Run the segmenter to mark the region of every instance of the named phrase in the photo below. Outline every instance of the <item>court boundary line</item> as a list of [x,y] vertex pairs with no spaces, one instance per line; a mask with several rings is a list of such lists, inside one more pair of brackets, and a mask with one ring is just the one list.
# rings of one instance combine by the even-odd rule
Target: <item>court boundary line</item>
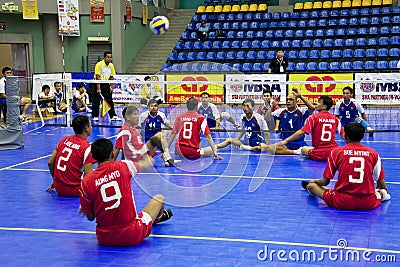
[[[278,241],[270,240],[250,239],[234,238],[218,237],[200,236],[178,235],[168,235],[150,234],[150,237],[158,238],[181,239],[208,241],[234,242],[239,243],[248,243],[263,244],[282,245],[302,247],[328,248],[334,248],[351,250],[364,251],[368,251],[385,253],[389,253],[400,254],[400,250],[392,250],[375,248],[353,247],[348,247],[344,248],[339,246],[327,245],[323,244],[305,243],[298,242]],[[93,231],[58,229],[35,228],[15,227],[0,227],[0,231],[31,232],[57,233],[76,234],[81,234],[94,235],[97,234]]]

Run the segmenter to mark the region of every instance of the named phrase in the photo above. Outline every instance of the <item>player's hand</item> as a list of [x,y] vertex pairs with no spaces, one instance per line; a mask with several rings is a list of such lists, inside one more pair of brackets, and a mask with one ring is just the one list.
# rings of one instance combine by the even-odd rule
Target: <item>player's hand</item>
[[219,160],[223,160],[223,157],[222,157],[217,154],[215,154],[214,157],[215,158]]
[[277,105],[278,107],[278,105],[280,101],[280,96],[276,97],[272,102],[272,106],[274,109]]
[[101,88],[97,88],[97,93],[100,94],[101,94]]
[[54,182],[52,182],[46,190],[46,192],[49,192],[53,190],[54,188]]
[[288,143],[284,140],[282,141],[281,141],[275,144],[278,146],[284,146]]
[[300,93],[298,89],[296,88],[292,88],[293,94],[297,97],[301,96],[300,95]]

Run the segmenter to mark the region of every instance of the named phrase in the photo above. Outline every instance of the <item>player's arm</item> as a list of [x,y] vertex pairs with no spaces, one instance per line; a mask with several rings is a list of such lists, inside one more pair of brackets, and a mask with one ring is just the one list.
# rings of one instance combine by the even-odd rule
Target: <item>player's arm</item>
[[83,167],[84,171],[84,176],[85,176],[91,172],[93,171],[93,164],[91,163],[87,163],[86,165],[85,163]]
[[204,135],[206,139],[210,146],[213,153],[214,157],[220,160],[224,159],[222,157],[218,155],[215,145],[212,138],[210,134],[206,134]]
[[323,177],[323,178],[311,180],[310,183],[315,183],[319,185],[320,186],[326,186],[330,183],[330,179],[329,179],[325,177]]
[[300,129],[300,130],[297,131],[293,134],[287,138],[278,143],[278,144],[283,145],[285,145],[290,142],[296,140],[302,136],[306,134],[305,133],[304,131]]
[[279,131],[280,127],[280,119],[276,119],[275,124],[275,131]]
[[308,108],[308,112],[310,113],[314,112],[315,108],[315,106],[304,97],[302,96],[300,92],[297,88],[293,88],[292,90],[293,90],[294,95],[296,95],[296,97],[301,99],[303,102]]
[[169,137],[167,145],[168,145],[168,149],[170,147],[176,136],[176,134],[172,133],[171,133],[170,137]]
[[367,121],[367,117],[365,112],[361,114],[363,120]]
[[[54,169],[55,161],[57,153],[57,152],[58,151],[54,150],[50,157],[48,161],[48,166],[50,173],[52,177],[53,179],[54,177]],[[54,181],[52,181],[48,188],[47,187],[46,191],[51,191],[54,187]]]
[[389,192],[386,184],[384,180],[385,179],[380,179],[382,180],[378,180],[377,183],[377,189],[386,189],[387,192]]

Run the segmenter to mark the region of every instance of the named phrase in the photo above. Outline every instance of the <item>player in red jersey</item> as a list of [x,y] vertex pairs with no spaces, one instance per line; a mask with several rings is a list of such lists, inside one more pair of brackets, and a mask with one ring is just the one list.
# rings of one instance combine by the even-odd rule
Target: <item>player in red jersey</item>
[[[204,116],[196,112],[198,104],[197,98],[189,98],[186,103],[188,111],[177,116],[172,131],[171,135],[168,141],[168,148],[171,144],[178,133],[179,135],[178,139],[175,145],[175,153],[183,157],[191,159],[195,159],[206,156],[213,156],[218,159],[223,159],[217,152],[212,138],[210,134],[210,130],[207,124],[207,121]],[[200,146],[200,138],[202,132],[210,145],[210,147],[202,148]]]
[[335,135],[338,131],[344,140],[344,131],[338,119],[332,114],[329,111],[333,104],[333,100],[327,96],[321,96],[315,109],[320,112],[311,116],[307,119],[304,126],[289,137],[278,143],[280,145],[285,145],[289,142],[297,139],[305,134],[312,134],[312,146],[305,146],[301,148],[301,153],[306,156],[314,160],[326,161],[331,151],[338,146],[337,142],[335,140]]
[[164,197],[161,195],[154,196],[145,207],[142,212],[137,214],[131,184],[131,179],[138,171],[150,168],[152,164],[151,158],[147,157],[140,161],[134,162],[128,160],[114,161],[113,147],[112,142],[103,138],[95,141],[92,145],[92,153],[94,158],[98,161],[99,165],[95,170],[86,176],[82,181],[80,193],[81,212],[85,214],[88,220],[93,221],[96,217],[96,234],[99,244],[109,246],[130,246],[138,244],[151,233],[152,225],[169,219],[172,215],[171,210],[164,210]]
[[83,115],[81,115],[74,118],[72,122],[72,126],[76,135],[65,137],[60,141],[48,160],[48,164],[50,172],[53,178],[53,181],[46,191],[51,191],[54,187],[60,196],[79,196],[79,192],[82,176],[87,174],[93,171],[93,165],[96,161],[92,157],[89,143],[86,138],[92,133],[92,127],[89,118]]
[[173,166],[180,162],[178,160],[174,161],[171,157],[169,152],[168,145],[166,138],[167,133],[166,131],[162,131],[158,133],[153,136],[145,143],[143,143],[141,136],[137,128],[139,121],[139,116],[138,109],[133,106],[129,106],[122,111],[125,121],[118,134],[115,146],[114,152],[114,156],[116,159],[120,151],[122,148],[123,152],[124,158],[135,162],[140,160],[144,157],[148,157],[149,153],[152,156],[154,151],[158,148],[163,152],[163,157],[165,162],[165,166]]
[[[360,124],[351,122],[344,127],[346,145],[341,147],[335,148],[330,155],[322,178],[308,182],[304,181],[302,183],[303,188],[307,189],[311,194],[319,197],[324,200],[327,205],[340,209],[344,209],[363,210],[372,209],[380,205],[382,201],[390,200],[391,196],[388,192],[384,179],[385,175],[378,153],[373,149],[363,145],[360,142],[364,136],[364,127]],[[333,190],[323,187],[330,183],[337,170],[339,172],[338,179]],[[374,186],[374,181],[377,181],[377,190]]]

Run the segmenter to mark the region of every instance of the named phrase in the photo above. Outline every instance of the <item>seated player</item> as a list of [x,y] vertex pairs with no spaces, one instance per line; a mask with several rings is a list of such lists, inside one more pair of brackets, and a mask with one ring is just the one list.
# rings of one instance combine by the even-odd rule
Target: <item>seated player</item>
[[[252,99],[245,99],[242,104],[244,114],[242,116],[242,127],[243,131],[239,133],[237,138],[228,138],[216,146],[218,149],[223,148],[231,144],[237,146],[241,149],[246,150],[261,151],[261,145],[265,140],[265,132],[267,129],[267,125],[265,121],[261,115],[253,111],[255,103]],[[244,135],[247,145],[242,143],[240,140]]]
[[[179,135],[178,139],[175,145],[175,153],[182,157],[189,159],[196,159],[203,157],[212,156],[220,160],[224,159],[217,153],[212,137],[211,138],[210,131],[206,118],[196,112],[198,104],[198,100],[195,98],[189,98],[186,102],[187,109],[188,111],[177,116],[172,131],[171,135],[168,141],[168,146],[169,148],[178,133]],[[200,143],[201,134],[202,132],[210,146],[205,148],[201,148]]]
[[148,203],[141,213],[137,213],[131,186],[132,177],[139,171],[147,169],[151,167],[152,163],[149,158],[145,158],[137,162],[127,161],[129,160],[114,161],[113,147],[112,142],[107,139],[102,138],[94,142],[91,147],[93,156],[99,163],[98,167],[92,172],[83,178],[80,193],[81,212],[85,214],[88,220],[92,221],[96,218],[96,234],[99,244],[107,246],[130,246],[139,244],[150,235],[153,225],[160,222],[166,221],[172,217],[172,213],[170,209],[164,211],[164,197],[161,195],[155,195]]
[[71,107],[74,112],[91,112],[92,110],[88,107],[89,101],[89,97],[86,91],[86,89],[84,83],[79,83],[77,87],[77,89],[74,94]]
[[86,138],[92,133],[92,127],[88,117],[87,116],[79,115],[73,119],[72,124],[75,134],[72,136],[67,136],[60,141],[48,160],[48,165],[53,181],[47,189],[46,191],[50,191],[55,188],[59,196],[79,196],[79,192],[82,176],[86,175],[92,171],[95,160],[93,160],[89,143]]
[[[42,91],[43,92],[39,93],[39,103],[40,101],[41,100],[52,100],[56,98],[57,97],[53,94],[50,94],[50,86],[46,84],[42,86]],[[57,107],[55,107],[53,102],[44,102],[39,105],[40,108],[48,108],[50,107],[55,109]]]
[[54,86],[55,90],[54,94],[56,98],[56,103],[57,107],[56,108],[57,112],[64,112],[68,109],[67,108],[63,95],[62,88],[62,83],[60,82],[54,82]]
[[338,146],[337,142],[335,140],[335,135],[338,131],[344,140],[344,131],[338,119],[332,114],[329,111],[333,104],[333,100],[327,96],[320,96],[316,109],[319,113],[310,116],[306,121],[304,126],[293,134],[277,144],[277,146],[287,145],[288,143],[297,139],[305,135],[311,133],[312,137],[312,146],[305,146],[301,148],[301,153],[311,159],[321,161],[326,161],[331,151]]
[[166,139],[166,133],[160,132],[151,137],[146,143],[143,143],[142,139],[139,132],[136,128],[138,127],[139,118],[138,109],[133,106],[129,106],[124,109],[122,113],[124,117],[125,121],[121,128],[116,140],[114,152],[114,158],[117,158],[120,150],[123,149],[123,154],[125,159],[130,160],[136,162],[140,160],[144,157],[149,157],[149,155],[153,155],[153,153],[158,147],[163,153],[163,157],[165,162],[165,166],[173,166],[179,162],[172,159],[170,155]]
[[343,127],[347,125],[347,123],[352,122],[358,122],[368,131],[370,136],[374,135],[373,134],[373,129],[369,126],[364,108],[353,98],[353,89],[348,86],[343,88],[343,99],[342,99],[336,103],[335,110],[334,114],[339,118]]
[[265,121],[267,122],[268,129],[272,132],[275,128],[275,122],[273,118],[270,114],[278,109],[279,109],[279,103],[280,99],[279,95],[276,99],[272,99],[272,92],[268,90],[263,90],[262,95],[263,102],[258,108],[257,113],[263,116]]
[[[288,95],[286,99],[286,108],[279,108],[272,112],[270,108],[266,113],[271,113],[271,117],[272,116],[276,118],[275,131],[280,131],[280,138],[283,140],[290,136],[294,132],[302,128],[307,118],[313,113],[315,109],[314,105],[301,95],[297,88],[293,88],[293,93]],[[297,139],[288,143],[285,145],[279,145],[279,143],[275,144],[267,145],[262,144],[262,152],[269,152],[273,154],[282,155],[289,155],[294,154],[301,155],[301,147],[308,146],[304,140],[304,135]],[[300,99],[307,107],[298,107],[297,103],[297,99]]]
[[[315,195],[324,200],[327,205],[340,209],[353,210],[367,210],[380,206],[382,201],[389,200],[391,198],[384,180],[385,176],[380,157],[377,152],[373,149],[363,145],[360,142],[364,136],[365,129],[358,123],[350,122],[344,128],[346,145],[333,149],[330,155],[322,178],[308,182],[304,181],[302,183],[303,188],[307,189],[311,195]],[[335,176],[336,171],[339,172],[337,181],[333,189],[329,189],[325,188]],[[377,181],[377,189],[374,188],[374,181]]]

